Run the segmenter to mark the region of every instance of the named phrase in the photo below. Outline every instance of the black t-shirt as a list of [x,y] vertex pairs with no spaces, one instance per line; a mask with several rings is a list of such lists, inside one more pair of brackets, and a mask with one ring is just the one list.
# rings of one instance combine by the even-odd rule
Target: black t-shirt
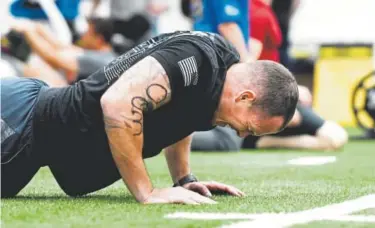
[[102,167],[107,162],[114,166],[104,128],[100,99],[107,89],[129,68],[143,58],[150,55],[158,60],[166,71],[171,85],[172,97],[170,102],[156,110],[149,113],[144,113],[144,138],[143,157],[147,158],[157,155],[164,148],[182,139],[195,131],[209,130],[213,128],[213,117],[218,105],[227,70],[230,66],[239,61],[239,55],[232,45],[219,36],[214,34],[199,32],[177,32],[158,36],[142,43],[116,59],[86,79],[80,81],[66,88],[47,88],[42,90],[35,119],[35,138],[38,150],[43,151],[46,164],[54,163],[60,165],[69,161],[69,167],[74,160],[78,167],[79,161],[85,162],[84,169],[97,166]]

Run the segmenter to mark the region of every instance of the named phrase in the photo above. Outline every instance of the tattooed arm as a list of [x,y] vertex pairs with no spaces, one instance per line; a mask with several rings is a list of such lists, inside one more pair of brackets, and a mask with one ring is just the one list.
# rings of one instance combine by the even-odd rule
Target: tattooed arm
[[156,109],[170,100],[171,96],[171,90],[169,84],[169,80],[162,66],[153,57],[146,57],[128,70],[106,91],[101,100],[106,131],[113,156],[121,175],[128,188],[138,201],[143,202],[153,189],[142,158],[143,136],[143,112],[148,112]]
[[128,70],[106,91],[101,100],[102,107],[106,132],[113,157],[115,162],[124,182],[137,201],[143,203],[182,203],[189,204],[212,203],[215,202],[194,192],[185,189],[181,187],[161,189],[154,189],[152,185],[142,158],[143,138],[143,113],[152,111],[169,102],[171,98],[171,89],[168,76],[159,62],[152,57],[146,57]]

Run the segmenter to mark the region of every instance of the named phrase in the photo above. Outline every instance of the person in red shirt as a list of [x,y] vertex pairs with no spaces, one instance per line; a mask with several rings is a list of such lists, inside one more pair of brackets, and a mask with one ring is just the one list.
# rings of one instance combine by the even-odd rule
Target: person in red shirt
[[270,0],[249,0],[249,8],[250,33],[251,37],[250,42],[250,51],[254,59],[265,60],[272,60],[278,62],[280,61],[279,53],[278,49],[282,42],[282,35],[281,30],[276,17],[270,5],[273,2]]

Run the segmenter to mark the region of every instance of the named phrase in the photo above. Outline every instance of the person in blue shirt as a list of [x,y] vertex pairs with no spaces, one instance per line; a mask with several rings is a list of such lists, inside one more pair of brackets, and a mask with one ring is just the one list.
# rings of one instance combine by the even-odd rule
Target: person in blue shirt
[[[32,20],[48,21],[50,19],[41,5],[37,0],[13,0],[9,8],[11,15],[18,18],[24,18]],[[53,2],[61,13],[62,16],[65,20],[73,36],[73,41],[76,41],[78,38],[78,34],[75,28],[74,22],[77,17],[79,13],[79,6],[80,0],[54,0]],[[60,28],[56,28],[57,30],[62,29]]]
[[[36,0],[14,0],[10,6],[10,11],[13,16],[18,17],[26,18],[34,20],[49,20],[46,14],[40,5]],[[61,12],[63,16],[67,21],[71,21],[77,18],[78,13],[80,0],[54,0],[57,7]]]
[[248,61],[250,57],[248,51],[247,45],[249,37],[248,4],[248,0],[190,0],[190,4],[191,16],[194,21],[193,29],[197,31],[213,32],[221,35],[233,44],[241,56],[241,61]]

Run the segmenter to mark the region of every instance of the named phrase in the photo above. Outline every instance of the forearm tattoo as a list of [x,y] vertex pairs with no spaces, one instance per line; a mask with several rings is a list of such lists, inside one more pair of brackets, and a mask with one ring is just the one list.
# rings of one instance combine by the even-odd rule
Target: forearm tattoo
[[[150,59],[142,63],[142,61],[135,67],[130,70],[127,74],[125,74],[112,86],[116,93],[122,93],[123,95],[123,99],[128,100],[131,94],[130,102],[131,106],[130,110],[123,110],[120,115],[123,122],[120,126],[107,119],[106,124],[107,128],[125,127],[132,130],[135,136],[141,135],[143,132],[143,113],[151,112],[169,101],[171,96],[171,91],[168,78],[162,66],[154,59]],[[149,69],[145,71],[146,67],[147,65]],[[124,90],[128,92],[124,94]]]

